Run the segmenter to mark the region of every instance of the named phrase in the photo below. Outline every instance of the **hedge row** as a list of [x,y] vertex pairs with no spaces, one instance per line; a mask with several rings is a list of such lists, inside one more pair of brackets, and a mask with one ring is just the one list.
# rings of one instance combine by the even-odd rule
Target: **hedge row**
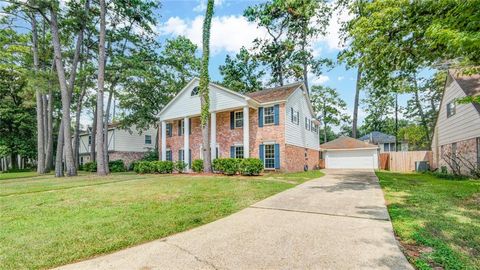
[[242,175],[252,176],[253,175],[259,175],[263,171],[264,167],[263,163],[260,159],[254,158],[237,159],[233,158],[220,158],[214,160],[212,166],[214,171],[220,173],[227,175],[234,175],[238,173]]
[[135,161],[133,168],[136,173],[144,174],[145,173],[159,173],[164,174],[173,173],[173,171],[178,171],[176,172],[182,173],[188,165],[185,162],[181,161],[174,162],[170,161],[137,161],[136,163]]
[[[112,172],[125,172],[126,170],[125,164],[124,164],[123,160],[113,160],[115,161],[110,161],[108,165],[109,167],[109,171]],[[97,163],[95,162],[87,162],[79,169],[82,169],[88,172],[96,172],[97,170]]]

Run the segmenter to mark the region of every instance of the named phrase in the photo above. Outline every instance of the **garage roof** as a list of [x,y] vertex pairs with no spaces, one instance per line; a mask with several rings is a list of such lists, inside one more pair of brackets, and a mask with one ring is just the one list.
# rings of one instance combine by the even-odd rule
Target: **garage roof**
[[374,149],[378,148],[378,146],[359,140],[350,137],[344,136],[342,136],[334,140],[320,145],[320,149],[323,150],[345,150],[366,149]]

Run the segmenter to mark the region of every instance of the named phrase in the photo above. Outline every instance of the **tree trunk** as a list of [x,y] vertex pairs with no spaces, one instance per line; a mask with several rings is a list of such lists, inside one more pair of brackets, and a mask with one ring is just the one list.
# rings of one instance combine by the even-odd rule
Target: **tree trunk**
[[200,81],[201,110],[201,122],[202,132],[203,150],[202,148],[204,158],[203,162],[204,168],[204,172],[209,173],[212,171],[211,164],[211,152],[209,130],[210,125],[209,124],[210,114],[209,110],[210,106],[209,93],[209,76],[208,72],[209,60],[209,45],[210,39],[211,21],[213,16],[214,0],[208,0],[207,6],[206,13],[203,25],[203,31],[202,40],[203,44],[202,61]]
[[395,152],[398,152],[398,91],[396,91],[395,94]]
[[[111,106],[113,95],[113,88],[115,87],[112,87],[109,93],[106,110],[105,109],[104,132],[105,136],[104,137],[104,159],[107,164],[108,164],[109,160],[108,151],[108,144],[109,140],[108,135],[108,127],[110,115]],[[110,167],[106,166],[106,171],[108,175],[109,172],[109,168]]]
[[63,120],[63,116],[58,128],[58,130],[57,145],[55,159],[55,176],[58,177],[63,177],[64,175],[63,156],[64,158],[64,133]]
[[80,130],[80,120],[82,109],[83,98],[84,98],[86,92],[86,88],[84,84],[83,83],[81,92],[77,103],[75,115],[75,120],[74,141],[74,149],[75,163],[77,170],[79,167],[79,154],[80,138],[79,134]]
[[358,116],[359,98],[361,85],[360,84],[362,72],[362,64],[359,64],[357,71],[357,75],[356,88],[354,104],[354,109],[352,123],[352,136],[353,138],[357,138],[357,132]]
[[417,81],[415,76],[414,79],[414,88],[415,88],[414,92],[415,104],[416,106],[421,119],[422,126],[424,127],[426,136],[428,141],[430,142],[430,131],[428,126],[426,117],[420,102],[418,90],[418,86]]
[[98,157],[97,162],[97,175],[102,176],[107,175],[106,162],[104,152],[104,135],[105,137],[103,126],[103,106],[104,90],[105,68],[105,60],[106,54],[105,49],[106,27],[106,7],[105,0],[99,0],[100,6],[100,19],[99,42],[98,71],[98,79],[97,102],[97,120],[96,141]]
[[48,100],[48,109],[47,113],[48,113],[47,119],[48,124],[47,125],[47,141],[46,160],[45,165],[46,171],[50,171],[53,167],[53,101],[54,103],[53,95],[53,91],[49,89]]
[[[45,140],[44,127],[45,129],[44,120],[44,111],[43,96],[37,84],[35,91],[36,95],[36,103],[37,125],[37,174],[45,174]],[[32,39],[32,45],[33,55],[34,69],[35,77],[38,77],[39,65],[38,40],[37,25],[36,18],[34,12],[31,15]]]
[[93,118],[92,129],[90,135],[91,139],[89,140],[91,141],[90,148],[90,161],[92,162],[96,161],[96,140],[95,135],[96,137],[97,123],[97,118],[96,114],[97,114],[96,104],[95,103],[93,110]]
[[[303,76],[304,84],[308,94],[310,94],[308,80],[308,61],[306,56],[304,54],[303,65]],[[303,23],[302,40],[301,50],[305,53],[307,41],[307,35],[308,21],[304,21]]]

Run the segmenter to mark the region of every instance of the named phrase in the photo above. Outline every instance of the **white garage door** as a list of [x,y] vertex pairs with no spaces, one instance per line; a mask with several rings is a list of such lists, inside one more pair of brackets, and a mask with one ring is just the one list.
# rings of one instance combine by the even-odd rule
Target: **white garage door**
[[376,149],[364,149],[362,150],[352,150],[330,151],[326,152],[326,168],[351,169],[378,169],[378,158]]

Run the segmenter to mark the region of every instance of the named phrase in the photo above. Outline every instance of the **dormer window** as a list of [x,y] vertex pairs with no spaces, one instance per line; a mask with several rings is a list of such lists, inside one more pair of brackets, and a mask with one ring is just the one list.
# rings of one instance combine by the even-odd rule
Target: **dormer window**
[[456,106],[455,101],[453,101],[447,104],[447,118],[448,118],[456,114]]
[[196,88],[195,86],[191,92],[191,96],[197,96],[199,93],[199,87],[197,86]]

